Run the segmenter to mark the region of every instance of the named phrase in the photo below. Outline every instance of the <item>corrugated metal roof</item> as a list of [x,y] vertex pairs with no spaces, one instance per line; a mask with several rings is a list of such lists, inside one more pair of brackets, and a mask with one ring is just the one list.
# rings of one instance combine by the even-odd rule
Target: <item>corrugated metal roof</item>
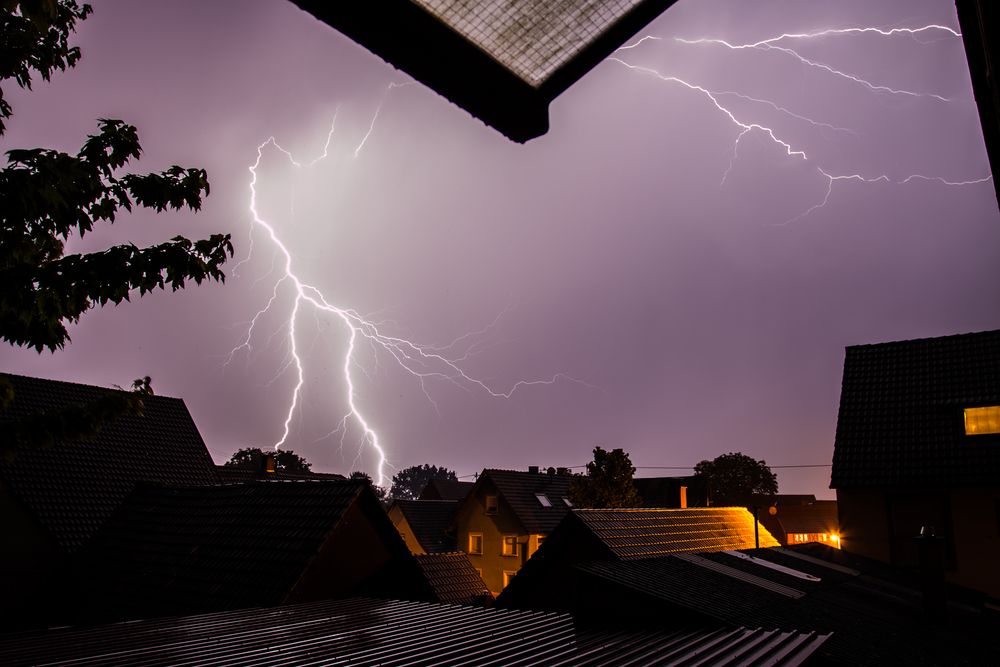
[[75,629],[71,628],[0,637],[0,663],[9,666],[35,664],[104,665],[310,665],[478,665],[549,665],[801,665],[828,637],[811,633],[733,629],[683,629],[659,632],[591,632],[577,628],[569,615],[356,598],[268,609],[257,609]]
[[[618,558],[627,559],[646,558],[682,552],[701,552],[753,548],[755,544],[753,515],[744,508],[712,508],[663,509],[629,509],[573,510],[575,516],[585,524]],[[760,547],[778,546],[778,543],[764,527],[759,526]]]

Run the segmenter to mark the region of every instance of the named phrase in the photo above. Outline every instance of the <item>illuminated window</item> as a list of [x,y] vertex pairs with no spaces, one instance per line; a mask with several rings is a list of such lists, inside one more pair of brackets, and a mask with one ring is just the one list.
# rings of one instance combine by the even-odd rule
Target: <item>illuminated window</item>
[[469,533],[469,554],[483,554],[483,537],[482,533]]
[[546,495],[542,493],[536,493],[535,496],[538,500],[541,505],[545,507],[551,507],[552,505]]
[[[538,535],[536,539],[537,541],[537,545],[540,547],[543,543],[546,537],[545,535]],[[1000,507],[1000,505],[997,506]]]
[[1000,406],[988,406],[990,407],[967,408],[964,411],[965,432],[967,435],[1000,434]]
[[481,579],[483,576],[483,572],[481,568],[474,568],[477,573]]
[[514,577],[516,576],[516,571],[509,571],[505,570],[503,573],[503,586],[506,588]]
[[498,514],[498,497],[495,495],[487,495],[485,505],[485,514]]
[[502,539],[502,556],[517,556],[517,537],[514,535],[504,535]]

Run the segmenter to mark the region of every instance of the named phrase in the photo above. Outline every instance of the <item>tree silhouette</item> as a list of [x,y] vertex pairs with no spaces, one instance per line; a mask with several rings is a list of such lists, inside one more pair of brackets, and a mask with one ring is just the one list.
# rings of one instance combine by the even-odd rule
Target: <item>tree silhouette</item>
[[458,481],[455,472],[443,467],[439,468],[433,465],[424,464],[401,469],[392,479],[392,485],[388,496],[394,499],[416,499],[431,480],[452,481]]
[[[234,252],[229,235],[218,234],[193,242],[181,236],[144,249],[126,243],[95,253],[65,255],[65,241],[75,234],[83,238],[98,223],[113,223],[119,214],[139,206],[161,212],[167,209],[197,211],[210,190],[205,170],[174,166],[160,173],[122,175],[121,170],[142,153],[136,128],[119,120],[98,119],[98,133],[89,136],[76,155],[40,148],[7,151],[8,164],[0,170],[0,339],[16,346],[55,351],[71,340],[66,327],[93,306],[124,301],[137,291],[140,296],[156,289],[182,289],[188,281],[225,280],[221,267]],[[12,80],[19,86],[30,90],[34,73],[47,81],[54,71],[72,68],[82,56],[78,47],[69,46],[69,36],[93,9],[74,0],[0,0],[0,83]],[[63,416],[51,410],[46,419],[22,420],[18,444],[43,443],[64,438],[76,431],[85,432],[126,413],[141,410],[141,391],[95,408],[88,418],[77,405]],[[16,399],[11,383],[0,376],[0,411]],[[0,87],[0,137],[13,112]]]
[[704,460],[695,465],[695,473],[706,478],[713,505],[745,505],[751,502],[752,495],[772,495],[777,493],[778,487],[776,476],[766,464],[764,460],[756,460],[744,454],[738,452],[721,455],[712,460]]
[[587,464],[587,472],[585,476],[578,476],[573,479],[569,488],[569,497],[574,506],[584,508],[607,508],[640,507],[643,502],[633,482],[635,470],[628,454],[620,447],[609,452],[598,446],[593,449],[594,460]]

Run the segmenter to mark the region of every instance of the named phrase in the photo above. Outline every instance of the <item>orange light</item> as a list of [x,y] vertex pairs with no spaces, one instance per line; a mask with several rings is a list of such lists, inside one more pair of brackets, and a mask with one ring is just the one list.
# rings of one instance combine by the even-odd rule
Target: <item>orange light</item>
[[967,408],[964,409],[964,413],[965,431],[966,435],[972,435],[995,434],[1000,433],[1000,406],[987,406],[989,407]]

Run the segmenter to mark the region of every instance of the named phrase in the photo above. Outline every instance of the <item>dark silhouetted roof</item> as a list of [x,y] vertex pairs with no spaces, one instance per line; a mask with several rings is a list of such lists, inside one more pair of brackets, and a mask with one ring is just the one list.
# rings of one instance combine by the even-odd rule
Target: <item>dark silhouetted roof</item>
[[[537,534],[546,534],[552,531],[570,509],[563,499],[568,497],[569,486],[572,476],[564,474],[550,474],[491,469],[485,469],[479,479],[488,479],[495,485],[501,497],[510,507],[528,533]],[[535,495],[540,493],[544,494],[552,506],[545,507]]]
[[659,632],[590,632],[576,628],[570,615],[356,598],[345,600],[137,622],[81,629],[65,628],[46,632],[0,637],[0,663],[11,666],[45,663],[104,664],[153,666],[197,663],[206,667],[218,665],[279,665],[312,664],[365,666],[422,665],[486,665],[593,666],[634,664],[647,666],[687,664],[792,666],[802,664],[828,638],[811,633],[781,632],[742,629],[675,629]]
[[[73,552],[96,532],[139,481],[151,481],[175,486],[219,484],[215,466],[182,399],[159,396],[144,397],[144,415],[124,416],[105,426],[94,439],[83,442],[59,443],[49,448],[19,449],[13,461],[0,458],[0,480],[63,548]],[[6,412],[0,413],[0,429],[5,419],[91,402],[115,390],[80,384],[5,374],[14,387],[15,399]]]
[[421,492],[419,500],[451,500],[460,501],[464,499],[476,484],[473,482],[466,482],[436,479],[432,479]]
[[811,504],[791,504],[778,506],[776,515],[772,516],[764,512],[760,513],[762,525],[770,525],[769,519],[775,521],[780,527],[784,533],[809,534],[839,533],[839,521],[836,501],[817,501]]
[[[633,591],[634,600],[660,599],[667,607],[687,610],[693,617],[764,628],[806,628],[833,636],[817,653],[834,664],[909,664],[1000,664],[1000,651],[995,641],[995,630],[1000,622],[1000,608],[989,608],[987,597],[964,588],[949,587],[948,621],[927,621],[923,614],[919,582],[906,571],[818,544],[792,547],[741,551],[742,559],[728,553],[687,554],[644,560],[591,562],[576,566],[578,570]],[[775,564],[793,570],[799,577],[764,565]],[[655,613],[646,605],[646,613]]]
[[450,552],[456,550],[456,542],[455,535],[446,532],[458,506],[458,501],[430,500],[394,500],[392,506],[398,508],[405,518],[416,539],[427,553],[437,553]]
[[912,486],[956,486],[995,485],[1000,477],[1000,435],[964,435],[963,408],[987,405],[1000,405],[1000,330],[943,337],[847,347],[831,480],[832,488],[905,485]]
[[359,481],[313,481],[305,482],[259,482],[211,487],[171,488],[141,484],[81,553],[86,564],[102,574],[97,588],[108,601],[107,607],[126,611],[153,609],[158,613],[175,613],[179,611],[231,609],[246,606],[281,604],[366,485]]
[[[955,0],[956,7],[967,57],[973,90],[978,107],[985,144],[993,174],[1000,172],[1000,83],[996,69],[1000,66],[1000,46],[995,29],[987,28],[1000,22],[1000,8],[994,0]],[[994,188],[1000,203],[1000,185],[994,177]]]
[[548,128],[548,105],[551,101],[677,0],[566,0],[542,3],[531,0],[484,0],[477,2],[450,0],[367,0],[363,2],[326,2],[319,0],[293,0],[296,4],[514,140],[522,142],[545,133]]
[[[754,517],[744,508],[708,508],[662,509],[574,509],[573,516],[580,521],[620,559],[637,559],[682,552],[699,552],[729,549],[754,548]],[[761,525],[759,537],[761,547],[778,546],[777,541]]]
[[280,481],[303,480],[345,480],[344,476],[334,473],[307,472],[303,473],[279,470],[273,473],[268,473],[254,469],[223,465],[217,465],[216,468],[218,476],[223,484],[233,484],[254,481],[276,480]]
[[634,478],[633,482],[642,499],[642,506],[649,508],[680,508],[680,487],[686,487],[686,499],[689,507],[707,505],[707,483],[703,477],[693,476],[642,478]]
[[482,604],[492,601],[493,597],[480,576],[463,552],[422,554],[415,557],[420,567],[431,586],[439,602],[451,604]]

